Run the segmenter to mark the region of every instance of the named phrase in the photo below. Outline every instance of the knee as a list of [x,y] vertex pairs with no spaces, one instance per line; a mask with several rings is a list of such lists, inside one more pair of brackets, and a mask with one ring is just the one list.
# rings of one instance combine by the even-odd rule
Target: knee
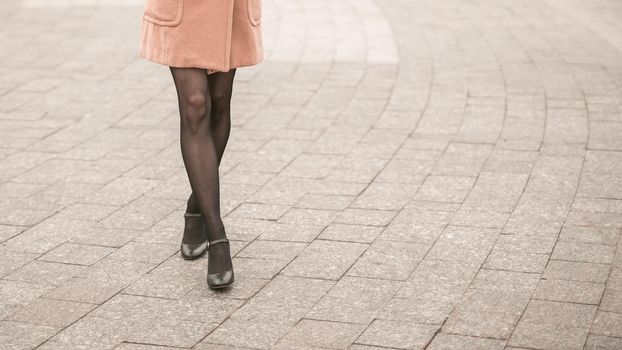
[[230,94],[223,92],[212,92],[211,97],[211,118],[212,122],[216,122],[220,120],[229,116],[230,112]]
[[202,123],[206,122],[209,117],[210,103],[202,93],[195,93],[188,96],[182,104],[183,107],[181,113],[182,127],[187,127],[191,132],[196,132]]

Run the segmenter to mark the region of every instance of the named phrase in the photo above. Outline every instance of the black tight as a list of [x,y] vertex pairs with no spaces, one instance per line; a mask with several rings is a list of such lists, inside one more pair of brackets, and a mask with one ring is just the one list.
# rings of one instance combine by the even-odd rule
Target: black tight
[[[216,72],[208,75],[206,69],[192,68],[182,68],[170,67],[177,92],[181,120],[180,131],[180,141],[183,160],[189,179],[192,191],[187,203],[187,212],[194,213],[201,212],[207,226],[208,239],[213,240],[227,237],[221,217],[220,206],[219,174],[218,169],[229,137],[231,124],[230,117],[230,104],[235,73],[235,69],[225,72]],[[214,248],[228,246],[225,244],[217,244]],[[191,243],[191,238],[185,241]]]

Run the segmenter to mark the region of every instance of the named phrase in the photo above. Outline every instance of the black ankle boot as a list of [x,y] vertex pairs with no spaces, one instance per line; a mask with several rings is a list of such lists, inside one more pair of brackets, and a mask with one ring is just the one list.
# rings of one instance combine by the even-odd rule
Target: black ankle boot
[[[234,283],[234,273],[232,268],[223,272],[212,274],[209,273],[209,264],[208,269],[207,282],[208,286],[213,289],[222,288],[229,286]],[[223,243],[229,243],[228,238],[221,238],[209,242],[208,251],[214,244]],[[208,256],[208,265],[212,260]]]
[[[181,255],[184,259],[189,260],[193,260],[198,258],[204,255],[207,250],[207,239],[203,242],[194,244],[186,243],[182,242],[180,247]],[[199,213],[185,213],[184,216],[187,221],[190,217],[194,220],[198,219],[202,221],[201,226],[204,237],[207,237],[202,215]]]

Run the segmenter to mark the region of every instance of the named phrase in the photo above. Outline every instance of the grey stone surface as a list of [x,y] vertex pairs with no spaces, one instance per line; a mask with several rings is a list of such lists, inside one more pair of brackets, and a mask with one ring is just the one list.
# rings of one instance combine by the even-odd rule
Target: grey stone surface
[[137,58],[143,0],[20,0],[0,2],[0,349],[277,349],[281,350],[476,349],[619,349],[622,336],[622,141],[622,48],[621,3],[613,0],[462,1],[404,0],[276,0],[263,2],[265,59],[262,64],[237,70],[232,103],[232,130],[220,168],[221,210],[232,253],[237,283],[229,290],[213,291],[206,284],[206,258],[186,262],[179,253],[185,203],[190,191],[179,146],[179,117],[176,91],[168,67]]
[[449,316],[442,328],[443,332],[481,337],[500,339],[508,339],[526,306],[529,301],[529,294],[520,291],[490,290],[479,290],[473,289],[468,291]]
[[567,303],[548,301],[532,300],[529,304],[515,330],[508,344],[515,346],[533,347],[547,349],[563,348],[568,349],[582,349],[586,340],[591,323],[596,311],[596,306],[590,305]]
[[575,303],[592,304],[599,304],[603,295],[604,284],[588,282],[559,280],[541,279],[534,294],[534,298],[539,299],[559,301]]
[[312,346],[320,348],[341,349],[347,349],[363,331],[366,325],[338,322],[303,319],[278,342],[286,346],[294,346],[298,345],[307,346]]
[[98,305],[84,303],[58,300],[42,298],[38,298],[26,306],[19,308],[9,315],[5,320],[26,323],[36,325],[50,326],[56,328],[62,328],[66,327],[94,309]]
[[493,339],[465,336],[453,334],[440,333],[435,336],[434,339],[427,348],[431,350],[457,350],[461,349],[484,350],[497,350],[505,349],[505,341]]
[[308,318],[344,322],[368,324],[372,321],[377,313],[382,311],[382,307],[396,291],[400,284],[398,281],[345,276],[336,283],[315,305],[305,316]]
[[291,275],[295,276],[338,280],[367,248],[368,250],[368,245],[359,243],[342,242],[323,240],[316,240],[311,243],[284,269],[280,273],[284,275]]
[[409,349],[424,349],[436,333],[439,327],[434,325],[421,324],[399,321],[381,320],[375,319],[356,340],[356,343],[364,344],[382,347]]

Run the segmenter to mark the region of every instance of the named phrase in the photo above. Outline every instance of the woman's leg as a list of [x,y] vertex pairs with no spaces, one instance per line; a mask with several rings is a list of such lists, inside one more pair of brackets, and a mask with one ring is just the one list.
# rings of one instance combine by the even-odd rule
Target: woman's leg
[[[212,106],[208,78],[204,69],[170,67],[177,91],[181,121],[180,130],[180,140],[182,156],[192,189],[198,203],[198,207],[206,223],[209,241],[226,237],[224,226],[220,214],[219,174],[218,170],[219,160],[211,127],[211,114]],[[208,273],[219,273],[232,268],[228,244],[217,244],[210,248],[210,260]]]
[[[233,69],[228,72],[216,72],[208,75],[208,81],[210,93],[211,105],[211,127],[212,135],[216,149],[219,164],[220,164],[230,133],[231,126],[230,113],[230,105],[233,89],[233,85],[236,69]],[[198,203],[195,195],[193,191],[188,199],[186,212],[195,213],[199,211]]]

